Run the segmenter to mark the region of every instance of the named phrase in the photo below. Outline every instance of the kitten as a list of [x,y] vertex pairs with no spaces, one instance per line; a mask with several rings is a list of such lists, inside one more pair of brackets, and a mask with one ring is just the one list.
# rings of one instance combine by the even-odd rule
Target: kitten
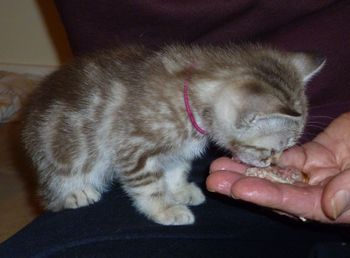
[[255,166],[268,166],[272,155],[293,145],[303,130],[307,111],[307,102],[304,92],[305,83],[324,65],[324,59],[301,53],[287,53],[257,46],[245,46],[207,47],[172,45],[153,52],[140,46],[98,52],[78,59],[49,76],[42,84],[33,96],[27,112],[23,132],[24,145],[39,173],[40,191],[47,209],[56,211],[67,208],[77,208],[97,202],[114,179],[118,179],[138,210],[155,222],[166,225],[192,224],[196,219],[187,206],[201,204],[206,200],[202,192],[195,184],[187,182],[187,175],[193,158],[202,154],[210,140],[232,151],[240,160]]

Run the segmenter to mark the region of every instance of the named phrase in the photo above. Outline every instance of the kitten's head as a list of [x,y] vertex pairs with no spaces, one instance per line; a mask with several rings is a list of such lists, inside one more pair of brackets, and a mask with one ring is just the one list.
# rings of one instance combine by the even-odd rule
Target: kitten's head
[[191,79],[190,86],[192,104],[199,113],[199,117],[203,118],[202,122],[213,141],[230,150],[237,158],[246,163],[256,166],[270,166],[271,157],[295,144],[303,131],[307,115],[307,100],[305,94],[305,84],[325,65],[325,58],[315,54],[282,52],[273,49],[252,45],[244,47],[229,46],[225,48],[215,47],[196,47],[188,48],[180,46],[171,47],[165,50],[166,55],[162,55],[162,63],[168,73],[173,75],[177,78]]
[[[217,80],[220,90],[216,91],[213,106],[210,129],[213,140],[230,150],[240,160],[248,164],[256,166],[270,166],[272,156],[290,147],[295,144],[303,131],[307,115],[307,102],[305,94],[305,85],[324,65],[325,59],[312,54],[290,53],[282,53],[274,50],[254,49],[239,54],[238,59],[231,67],[227,63],[220,73],[222,78]],[[233,72],[229,73],[229,69],[237,69]]]

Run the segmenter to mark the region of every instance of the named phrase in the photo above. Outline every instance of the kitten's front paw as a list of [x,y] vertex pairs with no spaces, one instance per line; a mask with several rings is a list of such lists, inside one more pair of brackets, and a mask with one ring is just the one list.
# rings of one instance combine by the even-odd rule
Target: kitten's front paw
[[96,202],[101,199],[101,194],[97,191],[91,187],[86,187],[86,188],[82,190],[78,190],[70,194],[66,199],[64,203],[64,208],[67,209],[73,209],[85,206],[92,204]]
[[167,225],[184,225],[193,224],[195,220],[195,218],[193,214],[186,206],[182,205],[175,205],[177,206],[172,206],[159,213],[154,217],[154,221],[160,224]]
[[184,186],[178,191],[173,194],[175,202],[179,204],[192,205],[197,205],[201,204],[205,201],[205,197],[200,188],[193,183],[191,183]]

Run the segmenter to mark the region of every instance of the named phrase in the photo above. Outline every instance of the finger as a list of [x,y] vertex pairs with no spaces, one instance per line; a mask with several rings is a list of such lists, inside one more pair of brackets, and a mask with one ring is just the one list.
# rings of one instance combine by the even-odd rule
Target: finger
[[210,174],[207,179],[206,182],[207,189],[212,192],[215,192],[231,196],[231,188],[235,181],[236,181],[243,176],[241,174],[228,171],[215,171]]
[[308,183],[311,185],[324,185],[335,175],[339,173],[339,168],[337,167],[321,167],[323,168],[319,168],[309,171],[307,174],[309,175],[309,179]]
[[332,219],[336,219],[340,221],[349,220],[346,222],[350,223],[349,209],[350,211],[350,170],[346,170],[341,173],[328,182],[328,183],[325,187],[322,197],[322,207],[325,213],[328,217]]
[[302,146],[296,146],[289,149],[284,152],[281,156],[278,164],[282,166],[293,166],[297,168],[306,172],[315,168],[320,167],[331,166],[335,164],[334,155],[326,148],[320,144],[314,141],[307,143]]
[[328,149],[316,142],[310,142],[300,147],[301,146],[294,147],[286,151],[282,155],[279,162],[279,166],[293,166],[297,168],[303,172],[309,175],[309,184],[318,184],[326,178],[334,175],[339,172],[339,168],[337,166],[337,162],[334,156]]
[[244,173],[247,168],[247,166],[243,164],[237,162],[231,159],[226,157],[222,157],[212,162],[210,168],[210,173],[216,171],[234,171],[240,173]]
[[319,186],[300,186],[283,184],[273,183],[269,181],[257,178],[242,178],[234,182],[231,189],[232,196],[250,202],[263,206],[278,210],[300,217],[326,222],[331,222],[323,212],[321,205],[322,188]]
[[344,147],[349,149],[350,134],[348,129],[350,126],[350,112],[343,114],[337,118],[325,129],[323,133],[319,134],[314,140],[314,141],[319,143],[328,148],[337,156],[340,161],[344,160],[348,160],[348,151],[344,151]]
[[283,152],[279,160],[278,161],[278,165],[281,166],[293,166],[299,169],[299,170],[303,170],[306,160],[306,154],[304,148],[300,146],[295,146]]

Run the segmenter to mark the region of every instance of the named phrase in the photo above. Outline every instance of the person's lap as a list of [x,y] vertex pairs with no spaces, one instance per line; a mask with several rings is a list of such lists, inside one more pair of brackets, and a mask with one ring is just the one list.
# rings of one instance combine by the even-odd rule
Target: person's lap
[[[153,223],[137,212],[126,195],[116,183],[110,191],[104,195],[101,201],[89,207],[55,213],[47,212],[1,246],[0,251],[0,257],[47,257],[51,255],[55,257],[69,257],[77,255],[84,257],[165,257],[190,257],[194,256],[207,257],[230,257],[233,250],[240,257],[247,257],[257,255],[261,257],[271,257],[283,253],[285,257],[303,257],[324,242],[342,243],[350,240],[345,228],[308,222],[304,223],[298,220],[278,215],[269,210],[226,198],[213,193],[206,192],[207,202],[200,206],[192,208],[196,216],[196,224],[189,226],[163,226]],[[204,186],[210,161],[222,154],[212,146],[205,157],[193,163],[192,180]]]

